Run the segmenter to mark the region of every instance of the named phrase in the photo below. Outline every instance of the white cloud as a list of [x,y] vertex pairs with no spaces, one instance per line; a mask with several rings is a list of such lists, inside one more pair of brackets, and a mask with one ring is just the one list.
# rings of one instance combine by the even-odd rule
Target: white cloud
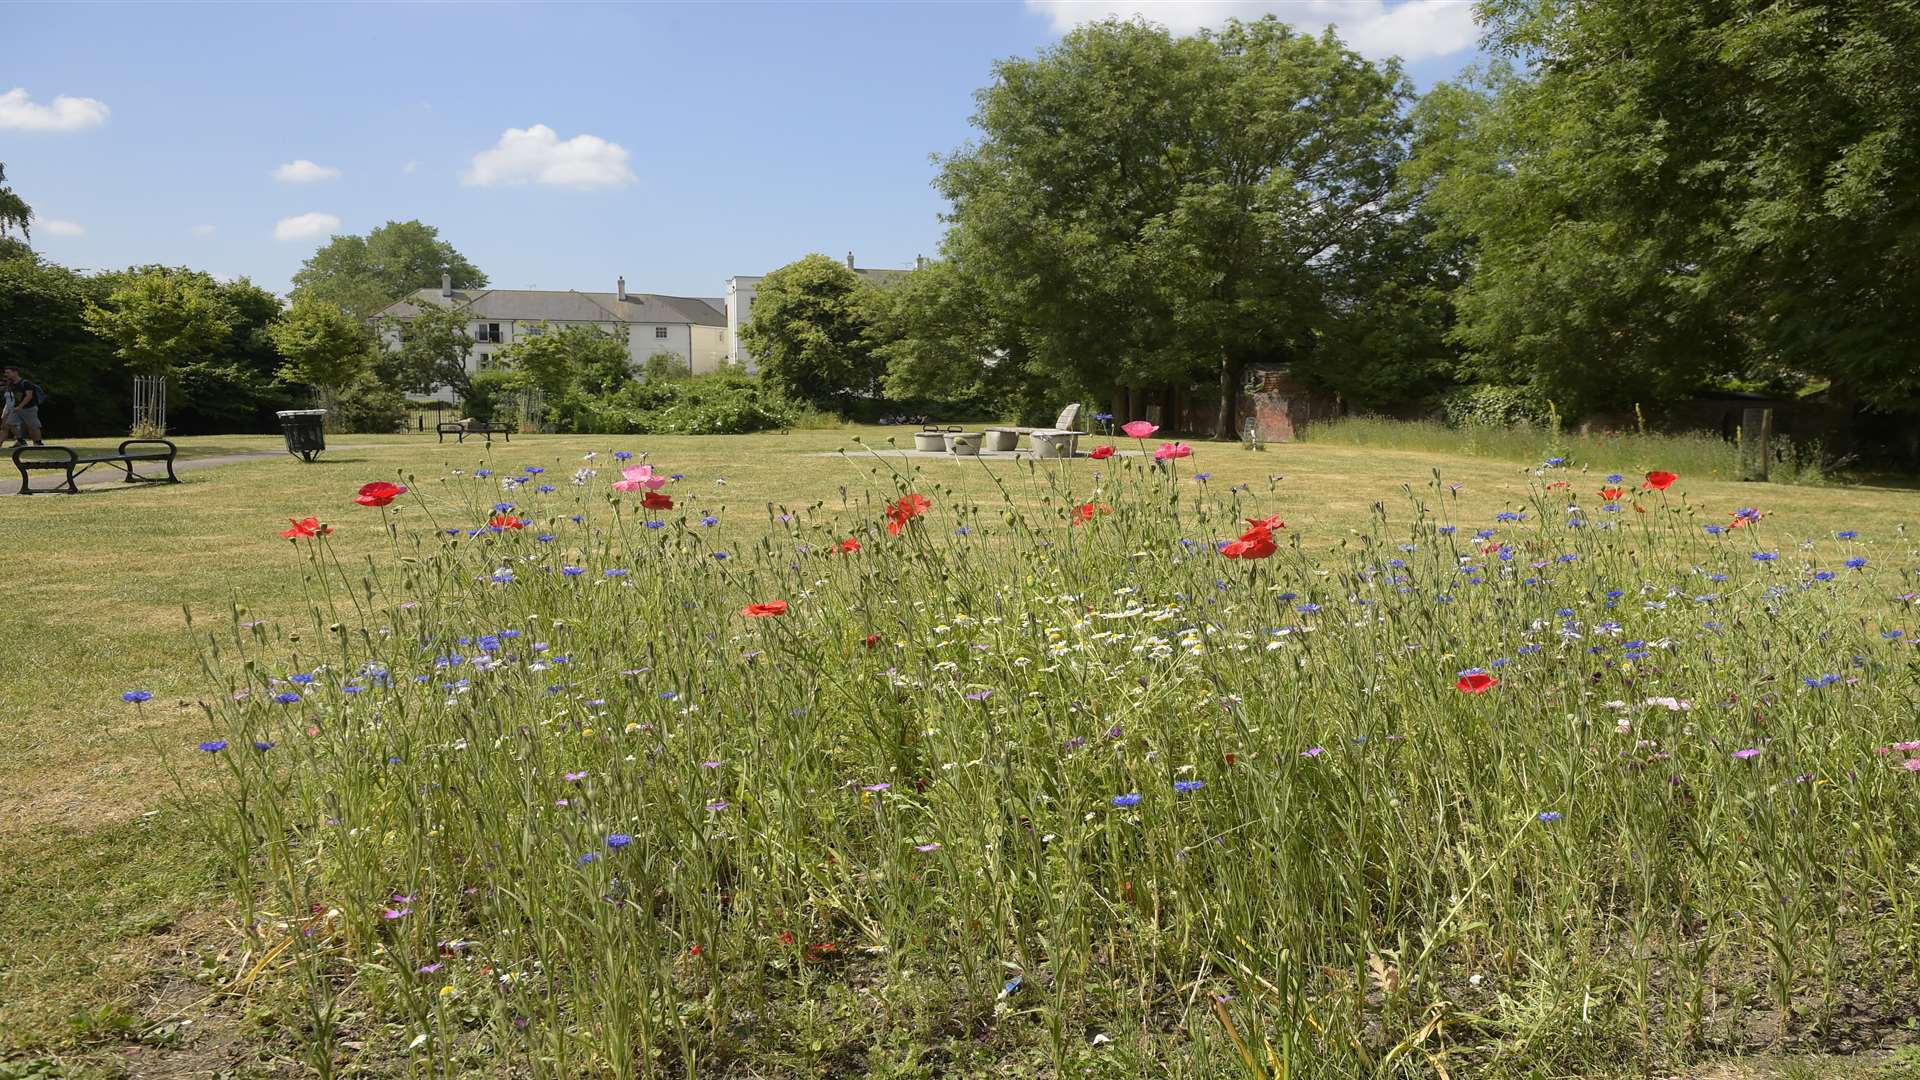
[[275,224],[274,239],[282,241],[306,239],[328,236],[341,225],[341,219],[336,215],[317,212],[311,212],[281,219]]
[[530,183],[584,190],[627,186],[638,179],[628,166],[629,152],[617,144],[592,135],[582,134],[562,141],[553,129],[539,123],[528,129],[507,129],[495,146],[475,155],[461,182],[473,186],[515,186]]
[[210,224],[198,224],[191,227],[192,234],[199,237],[206,237],[213,236],[217,231],[217,226]]
[[40,231],[47,235],[67,237],[77,237],[85,234],[86,230],[81,224],[69,221],[57,219],[42,219],[39,224]]
[[1408,61],[1453,54],[1476,47],[1480,32],[1474,18],[1472,0],[1405,0],[1390,4],[1383,0],[1064,0],[1027,0],[1029,9],[1047,15],[1057,33],[1110,15],[1126,18],[1140,15],[1181,35],[1220,26],[1231,16],[1250,22],[1270,13],[1300,30],[1315,33],[1330,24],[1350,47],[1376,60],[1396,55]]
[[106,104],[96,99],[56,96],[49,106],[31,101],[25,88],[21,87],[0,94],[0,130],[39,132],[71,132],[99,126],[107,120],[111,110]]
[[286,183],[315,183],[338,178],[343,174],[338,167],[323,166],[306,159],[299,159],[280,166],[273,171],[274,178]]
[[413,175],[418,169],[421,164],[417,161],[408,161],[401,169],[403,175]]

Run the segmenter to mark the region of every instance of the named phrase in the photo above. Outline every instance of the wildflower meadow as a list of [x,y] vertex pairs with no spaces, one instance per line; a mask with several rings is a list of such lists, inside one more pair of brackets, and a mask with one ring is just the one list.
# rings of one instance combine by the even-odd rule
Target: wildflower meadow
[[[359,477],[258,543],[296,545],[307,561],[308,630],[246,618],[194,626],[214,690],[182,790],[229,872],[245,981],[273,987],[313,1071],[332,1076],[377,1053],[432,1077],[481,1069],[531,1075],[956,1075],[1011,1061],[1052,1076],[1451,1076],[1648,1070],[1773,1047],[1875,1046],[1909,1031],[1920,981],[1920,718],[1905,542],[1856,530],[1805,535],[1788,506],[1709,515],[1688,501],[1685,476],[1543,464],[1529,471],[1529,498],[1470,519],[1441,471],[1381,494],[1368,527],[1315,537],[1284,521],[1272,484],[1210,482],[1207,447],[1143,437],[1087,462],[1035,462],[990,474],[992,497],[971,497],[875,456],[886,483],[807,505],[768,504],[754,528],[688,505],[721,480],[636,453],[599,451],[578,464]],[[341,531],[385,532],[384,554],[340,555]]]

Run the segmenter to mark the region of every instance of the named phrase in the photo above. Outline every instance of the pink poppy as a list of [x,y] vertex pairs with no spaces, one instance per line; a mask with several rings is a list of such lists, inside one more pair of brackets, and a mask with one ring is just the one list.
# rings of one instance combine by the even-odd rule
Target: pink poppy
[[1164,443],[1157,447],[1154,453],[1155,460],[1162,461],[1190,456],[1192,452],[1192,448],[1186,444],[1179,442]]
[[1121,431],[1130,438],[1143,439],[1159,430],[1156,425],[1144,420],[1135,420],[1122,425]]

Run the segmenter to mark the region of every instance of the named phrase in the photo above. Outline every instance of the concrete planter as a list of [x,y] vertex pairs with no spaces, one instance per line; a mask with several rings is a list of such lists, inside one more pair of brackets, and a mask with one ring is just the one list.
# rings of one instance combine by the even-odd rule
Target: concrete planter
[[1019,432],[1013,429],[986,429],[982,445],[982,450],[997,452],[1007,452],[1015,450],[1018,446]]
[[956,456],[978,456],[984,435],[980,432],[960,432],[948,434],[945,438],[948,450]]
[[924,431],[914,434],[915,450],[923,452],[944,452],[947,448],[946,437],[944,433],[933,431]]
[[1077,435],[1042,432],[1036,432],[1030,435],[1035,456],[1039,458],[1064,458],[1073,456],[1073,449]]

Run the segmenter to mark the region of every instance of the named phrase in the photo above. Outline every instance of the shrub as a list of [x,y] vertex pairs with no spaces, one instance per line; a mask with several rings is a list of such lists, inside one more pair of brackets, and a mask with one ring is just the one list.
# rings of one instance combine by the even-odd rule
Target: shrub
[[735,372],[720,372],[675,379],[649,379],[629,384],[608,395],[583,399],[572,419],[577,432],[633,434],[738,434],[790,428],[798,417],[799,408],[756,377]]
[[363,372],[340,390],[334,398],[328,419],[333,430],[345,433],[385,434],[399,430],[406,421],[411,411],[410,403],[399,389],[379,379],[372,372]]
[[501,370],[490,370],[477,373],[472,377],[469,392],[461,402],[462,414],[476,420],[493,421],[509,395],[514,392],[518,384],[512,372]]
[[1443,414],[1448,424],[1455,427],[1508,427],[1524,424],[1538,427],[1548,425],[1553,407],[1536,387],[1518,385],[1480,384],[1462,387],[1446,395],[1442,400]]

